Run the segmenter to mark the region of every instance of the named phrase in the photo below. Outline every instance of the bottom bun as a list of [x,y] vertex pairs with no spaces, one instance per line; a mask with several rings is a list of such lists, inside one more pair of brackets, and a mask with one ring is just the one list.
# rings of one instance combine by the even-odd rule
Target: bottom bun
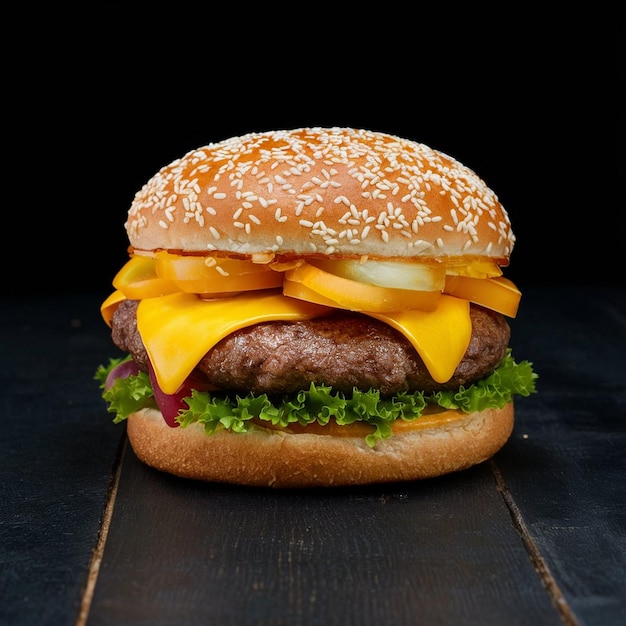
[[401,422],[393,436],[369,448],[361,431],[357,436],[298,433],[259,427],[244,433],[219,431],[209,436],[199,424],[176,428],[168,427],[159,411],[152,409],[144,409],[129,416],[127,432],[132,448],[139,459],[156,469],[185,478],[242,485],[281,488],[324,487],[369,484],[430,478],[465,469],[488,459],[503,446],[511,434],[514,421],[513,402],[500,409],[490,409],[470,414],[450,409],[416,422]]

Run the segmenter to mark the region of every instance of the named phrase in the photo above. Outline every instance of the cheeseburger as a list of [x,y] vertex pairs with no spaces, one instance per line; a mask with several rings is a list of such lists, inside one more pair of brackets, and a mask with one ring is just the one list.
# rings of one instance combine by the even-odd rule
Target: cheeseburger
[[511,353],[509,319],[517,314],[521,293],[501,272],[508,264],[515,240],[507,213],[493,191],[472,171],[453,158],[419,143],[380,132],[348,128],[302,128],[243,135],[195,149],[158,171],[133,198],[125,225],[130,244],[128,261],[114,277],[112,294],[102,303],[101,312],[122,355],[95,372],[115,422],[126,422],[129,441],[138,458],[154,468],[186,478],[255,486],[286,487],[338,486],[422,479],[465,469],[488,459],[504,445],[514,428],[514,396],[534,393],[536,376],[529,361],[516,362]]

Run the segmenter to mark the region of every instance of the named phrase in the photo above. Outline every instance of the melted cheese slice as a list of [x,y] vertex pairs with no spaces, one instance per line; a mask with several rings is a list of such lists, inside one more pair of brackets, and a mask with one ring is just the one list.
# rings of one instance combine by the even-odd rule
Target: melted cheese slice
[[472,332],[469,301],[443,294],[440,298],[437,307],[434,311],[411,310],[392,313],[366,313],[374,318],[382,320],[406,336],[415,348],[435,381],[442,383],[450,379],[468,348]]
[[139,303],[137,311],[137,326],[155,371],[159,386],[167,394],[174,394],[206,353],[222,339],[236,330],[265,321],[309,319],[323,315],[332,310],[328,307],[288,298],[277,292],[260,293],[256,292],[218,299],[204,300],[191,293],[178,292],[160,297],[148,298]]
[[[331,308],[288,297],[276,292],[246,294],[213,300],[203,300],[192,294],[179,292],[173,294],[141,300],[137,312],[138,328],[162,390],[169,394],[174,394],[205,354],[222,339],[236,330],[264,321],[309,319],[330,313]],[[442,295],[437,310],[429,312],[413,310],[394,313],[367,313],[393,327],[407,337],[423,360],[431,375],[438,382],[444,382],[451,377],[466,351],[471,335],[471,326],[468,301],[450,296]]]
[[102,317],[107,325],[111,328],[111,319],[120,302],[126,300],[127,298],[120,290],[116,290],[107,297],[105,301],[101,305],[100,310]]

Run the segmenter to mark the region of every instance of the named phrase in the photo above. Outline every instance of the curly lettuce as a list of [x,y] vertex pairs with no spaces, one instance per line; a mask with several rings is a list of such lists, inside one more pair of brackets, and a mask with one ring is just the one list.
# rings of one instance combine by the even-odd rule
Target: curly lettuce
[[[374,431],[366,437],[367,444],[372,447],[379,441],[392,436],[391,424],[398,419],[409,421],[419,419],[429,408],[457,409],[467,413],[492,408],[503,408],[515,395],[526,396],[536,392],[537,375],[528,361],[516,363],[509,350],[497,369],[487,377],[467,387],[461,387],[455,391],[423,392],[402,392],[390,397],[381,396],[378,390],[361,391],[355,388],[348,394],[337,391],[328,386],[311,383],[308,389],[292,394],[279,397],[250,393],[246,395],[192,391],[191,397],[184,399],[189,408],[180,410],[177,420],[181,428],[196,423],[201,424],[209,436],[219,429],[242,433],[256,426],[252,420],[266,422],[274,426],[287,427],[291,424],[307,425],[314,423],[325,425],[332,419],[341,426],[361,421],[374,427]],[[105,381],[108,373],[125,359],[111,359],[108,365],[97,368],[95,379],[99,381],[109,412],[115,414],[114,423],[122,422],[131,414],[143,408],[157,408],[148,374],[143,372],[117,380],[106,390]]]

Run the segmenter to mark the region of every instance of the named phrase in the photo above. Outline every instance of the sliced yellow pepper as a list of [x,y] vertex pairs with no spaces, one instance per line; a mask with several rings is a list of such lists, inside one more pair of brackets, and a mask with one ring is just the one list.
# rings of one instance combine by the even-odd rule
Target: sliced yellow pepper
[[521,297],[521,293],[514,283],[507,278],[501,277],[482,279],[463,276],[446,276],[444,292],[450,295],[465,299],[513,318],[516,316]]
[[495,260],[478,257],[471,258],[463,257],[450,257],[445,260],[445,270],[447,275],[452,275],[465,276],[475,278],[492,278],[502,275],[502,270]]
[[337,302],[327,297],[323,296],[317,292],[305,286],[304,284],[289,280],[285,280],[283,284],[283,295],[300,300],[306,301],[312,303],[335,308],[340,308]]
[[[412,309],[433,310],[437,305],[440,295],[440,291],[425,292],[376,286],[356,281],[329,273],[308,263],[304,262],[296,267],[285,272],[285,282],[299,283],[309,290],[318,294],[324,299],[331,300],[339,308],[356,311],[391,312]],[[293,286],[287,286],[288,294],[295,297],[298,290]],[[300,291],[305,294],[305,289]]]
[[443,263],[410,261],[343,259],[317,259],[310,264],[328,272],[358,282],[388,288],[415,291],[441,291],[444,285],[446,269]]
[[113,286],[124,294],[128,299],[140,299],[163,296],[180,290],[173,281],[159,277],[156,272],[155,262],[154,258],[141,256],[133,256],[120,270],[113,280]]
[[267,265],[255,263],[250,260],[243,260],[217,257],[183,256],[176,255],[165,252],[160,252],[156,254],[155,266],[157,275],[163,279],[172,280],[182,292],[213,295],[280,287],[282,284],[282,275],[269,269]]

